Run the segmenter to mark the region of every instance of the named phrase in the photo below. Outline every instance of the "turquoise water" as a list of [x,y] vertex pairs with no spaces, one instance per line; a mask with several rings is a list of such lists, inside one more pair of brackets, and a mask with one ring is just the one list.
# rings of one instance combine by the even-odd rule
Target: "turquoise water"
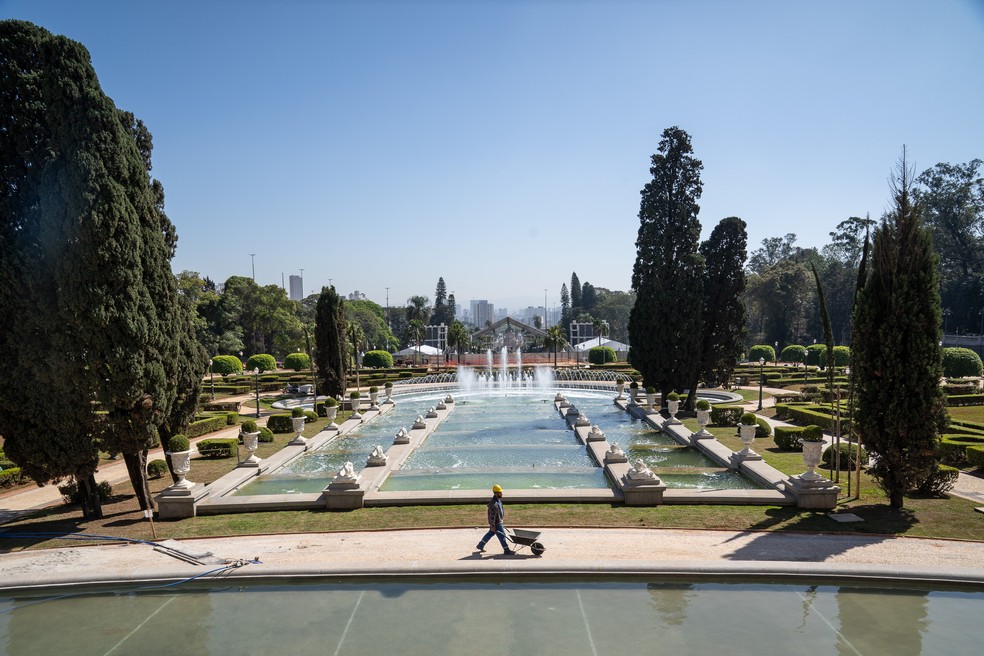
[[606,488],[611,487],[603,471],[600,467],[563,469],[557,468],[531,468],[520,471],[511,471],[494,468],[468,469],[402,470],[391,473],[379,490],[388,491],[451,490],[455,489],[486,490],[497,483],[507,489],[562,489],[585,488]]
[[0,655],[69,654],[73,656],[211,654],[369,655],[438,656],[530,655],[587,656],[618,654],[701,656],[724,653],[763,656],[879,655],[908,656],[948,656],[977,653],[984,638],[984,591],[855,586],[665,581],[639,577],[629,580],[589,581],[524,580],[458,581],[315,582],[272,584],[233,580],[210,587],[185,585],[158,591],[117,590],[57,596],[60,591],[0,598]]

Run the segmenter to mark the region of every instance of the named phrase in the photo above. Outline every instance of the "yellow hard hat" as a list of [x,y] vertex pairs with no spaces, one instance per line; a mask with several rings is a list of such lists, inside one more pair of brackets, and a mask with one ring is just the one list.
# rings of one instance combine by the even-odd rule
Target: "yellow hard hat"
[[495,492],[499,492],[499,493],[503,492],[503,490],[501,486],[497,484],[492,486],[492,491]]

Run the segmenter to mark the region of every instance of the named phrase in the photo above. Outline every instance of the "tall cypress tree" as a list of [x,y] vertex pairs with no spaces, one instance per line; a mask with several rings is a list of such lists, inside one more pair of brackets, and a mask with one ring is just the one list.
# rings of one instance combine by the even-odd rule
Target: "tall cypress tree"
[[345,327],[343,302],[333,287],[322,287],[316,306],[315,329],[315,362],[319,375],[318,386],[328,396],[341,396],[346,390],[345,365]]
[[691,410],[695,401],[698,378],[702,378],[709,384],[720,384],[729,379],[741,356],[747,321],[746,311],[742,298],[746,284],[744,265],[747,255],[747,235],[745,222],[737,217],[728,217],[719,222],[708,239],[701,244],[699,251],[705,262],[704,293],[702,297],[702,329],[699,371],[692,381],[686,407]]
[[942,375],[941,326],[938,262],[929,231],[922,223],[921,209],[912,197],[913,176],[904,151],[892,183],[893,207],[875,230],[869,272],[856,302],[853,325],[852,364],[857,387],[856,426],[867,447],[877,457],[870,471],[887,494],[892,508],[903,508],[905,493],[919,486],[934,472],[938,461],[939,435],[948,422],[944,395],[939,382]]
[[442,324],[449,325],[451,322],[447,315],[447,291],[445,282],[443,277],[439,277],[435,292],[435,301],[433,311],[429,323],[432,325],[438,325]]
[[[156,427],[170,411],[178,388],[164,368],[176,357],[175,281],[168,265],[176,235],[163,213],[163,190],[149,180],[150,134],[130,115],[119,111],[102,92],[86,51],[81,45],[22,21],[0,21],[0,97],[5,111],[0,112],[0,164],[3,229],[0,262],[3,351],[23,359],[0,405],[0,432],[5,436],[7,452],[39,483],[70,474],[78,480],[86,518],[101,515],[94,477],[96,446],[124,453],[141,506],[150,507],[141,456],[156,437]],[[98,416],[92,411],[96,403],[107,412]],[[30,412],[29,422],[17,417]]]
[[576,272],[572,272],[571,279],[570,295],[571,311],[572,320],[577,320],[577,319],[583,311],[582,287]]
[[633,268],[632,286],[637,295],[629,320],[632,364],[640,371],[647,385],[658,387],[665,400],[667,392],[691,385],[699,363],[701,344],[701,304],[704,263],[697,251],[700,229],[698,200],[702,191],[700,176],[703,164],[694,157],[689,134],[677,127],[664,129],[657,153],[652,156],[651,181],[641,190],[640,225],[637,240],[637,257]]
[[569,341],[571,337],[570,332],[570,323],[572,319],[571,300],[566,283],[563,283],[560,291],[561,309],[561,315],[560,324],[565,335]]

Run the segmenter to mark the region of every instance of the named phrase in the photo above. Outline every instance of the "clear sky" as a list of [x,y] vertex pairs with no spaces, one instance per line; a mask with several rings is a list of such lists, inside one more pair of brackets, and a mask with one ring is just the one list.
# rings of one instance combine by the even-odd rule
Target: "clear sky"
[[306,295],[332,281],[341,294],[359,289],[381,304],[402,305],[413,293],[432,297],[440,275],[461,305],[479,297],[513,308],[558,303],[560,286],[576,271],[582,283],[628,291],[635,251],[639,197],[663,128],[677,125],[691,133],[696,155],[704,164],[700,218],[706,235],[726,215],[748,222],[750,250],[765,238],[795,232],[800,246],[823,246],[837,223],[850,216],[880,217],[888,202],[888,179],[905,143],[919,172],[941,161],[956,163],[984,157],[984,4],[981,0],[511,1],[230,1],[0,0],[0,17],[28,20],[86,45],[106,94],[144,120],[154,135],[154,174],[166,187],[166,208],[180,235],[174,271],[195,270],[220,282],[232,275],[251,275],[251,252],[258,284],[280,284],[283,276],[303,272]]

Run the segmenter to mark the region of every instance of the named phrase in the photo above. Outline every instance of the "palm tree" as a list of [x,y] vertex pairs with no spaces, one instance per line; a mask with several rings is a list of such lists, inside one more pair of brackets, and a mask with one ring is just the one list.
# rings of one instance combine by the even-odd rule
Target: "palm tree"
[[409,298],[407,302],[406,315],[408,322],[418,320],[425,324],[428,320],[430,316],[430,308],[427,304],[428,300],[426,296],[416,295]]
[[408,326],[412,340],[416,346],[415,357],[415,365],[417,365],[419,361],[420,344],[423,338],[424,331],[425,329],[423,321],[419,319],[414,319],[410,321]]
[[607,323],[600,319],[593,319],[593,327],[595,331],[598,335],[599,342],[599,346],[601,346],[602,337],[607,336],[609,331]]
[[554,357],[554,366],[557,367],[557,351],[568,343],[563,328],[559,325],[554,325],[547,330],[547,334],[544,338],[544,345],[548,348],[553,349]]
[[469,337],[468,331],[460,321],[454,320],[448,330],[448,334],[447,338],[449,346],[453,347],[457,353],[457,359],[459,366],[461,352],[468,343]]

